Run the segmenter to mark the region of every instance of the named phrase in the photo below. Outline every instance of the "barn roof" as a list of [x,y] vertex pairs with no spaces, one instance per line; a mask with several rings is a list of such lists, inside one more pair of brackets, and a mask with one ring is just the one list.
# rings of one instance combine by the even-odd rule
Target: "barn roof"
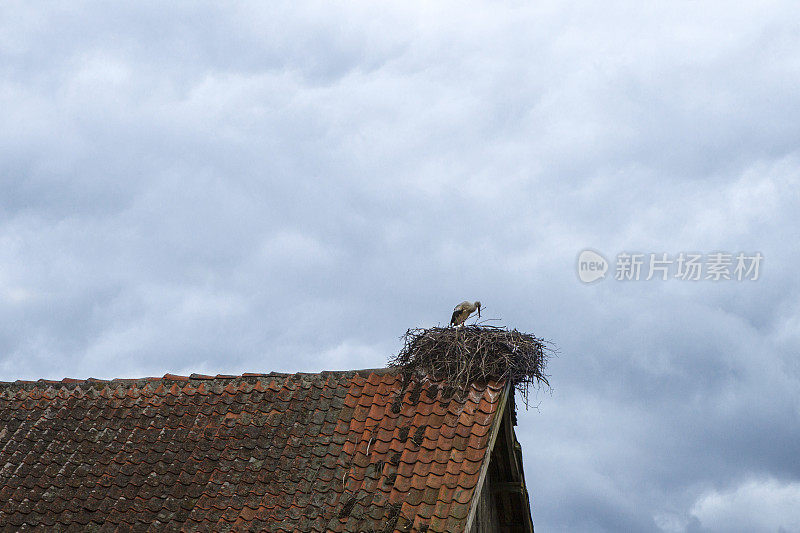
[[155,527],[159,530],[371,531],[464,531],[474,510],[509,389],[502,383],[473,384],[463,398],[424,378],[405,383],[397,369],[380,369],[312,374],[244,374],[240,376],[166,375],[160,378],[101,380],[73,380],[0,383],[0,523],[19,528],[29,526],[108,530]]

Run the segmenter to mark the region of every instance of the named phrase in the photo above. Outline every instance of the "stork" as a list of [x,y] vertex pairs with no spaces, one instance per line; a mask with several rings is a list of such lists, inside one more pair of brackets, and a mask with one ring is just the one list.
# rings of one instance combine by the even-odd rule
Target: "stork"
[[480,317],[481,302],[479,300],[472,303],[468,301],[464,301],[455,307],[452,315],[450,325],[461,326],[473,312],[478,311],[478,317]]

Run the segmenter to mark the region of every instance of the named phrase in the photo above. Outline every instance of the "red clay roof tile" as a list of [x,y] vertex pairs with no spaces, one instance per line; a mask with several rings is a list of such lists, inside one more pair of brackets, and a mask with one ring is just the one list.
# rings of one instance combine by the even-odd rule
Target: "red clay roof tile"
[[472,385],[463,398],[428,380],[414,380],[405,387],[397,370],[380,369],[371,371],[325,372],[320,374],[166,375],[161,378],[110,380],[47,380],[0,383],[0,417],[5,423],[0,435],[0,523],[16,528],[64,526],[67,530],[91,527],[103,531],[139,529],[303,531],[419,530],[426,526],[430,532],[463,530],[487,450],[490,431],[498,410],[503,384]]

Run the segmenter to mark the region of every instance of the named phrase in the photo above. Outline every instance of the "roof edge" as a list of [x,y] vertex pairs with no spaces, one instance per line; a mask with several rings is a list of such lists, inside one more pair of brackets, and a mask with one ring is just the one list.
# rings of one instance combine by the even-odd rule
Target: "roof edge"
[[167,373],[160,377],[117,378],[101,379],[90,377],[85,379],[65,378],[58,380],[43,379],[31,380],[0,381],[0,388],[10,388],[14,386],[33,388],[40,387],[71,385],[92,385],[115,384],[119,385],[132,384],[143,384],[165,381],[193,381],[228,380],[254,378],[278,378],[338,375],[336,376],[357,375],[367,377],[372,374],[385,375],[400,371],[395,367],[385,367],[350,370],[325,370],[318,372],[297,372],[293,373],[283,372],[255,373],[246,373],[235,375],[226,374],[208,375],[194,373],[187,376]]
[[481,468],[480,475],[473,494],[467,519],[465,526],[464,533],[469,533],[476,515],[478,504],[483,487],[486,480],[489,466],[496,441],[501,429],[506,408],[511,390],[511,382],[510,380],[504,385],[499,407],[495,414],[495,418],[492,425],[489,442],[487,448],[484,462]]

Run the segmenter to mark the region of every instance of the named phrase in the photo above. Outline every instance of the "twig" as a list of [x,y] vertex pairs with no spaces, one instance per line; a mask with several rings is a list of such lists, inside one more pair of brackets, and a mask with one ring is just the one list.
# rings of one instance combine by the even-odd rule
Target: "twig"
[[407,331],[403,337],[404,345],[399,354],[390,361],[390,365],[402,367],[404,371],[404,383],[409,383],[416,372],[422,372],[461,393],[466,393],[471,383],[489,380],[510,381],[516,389],[520,391],[527,408],[529,387],[549,387],[549,376],[544,373],[548,358],[556,352],[552,343],[528,334],[481,322],[456,328],[448,327],[419,328]]

